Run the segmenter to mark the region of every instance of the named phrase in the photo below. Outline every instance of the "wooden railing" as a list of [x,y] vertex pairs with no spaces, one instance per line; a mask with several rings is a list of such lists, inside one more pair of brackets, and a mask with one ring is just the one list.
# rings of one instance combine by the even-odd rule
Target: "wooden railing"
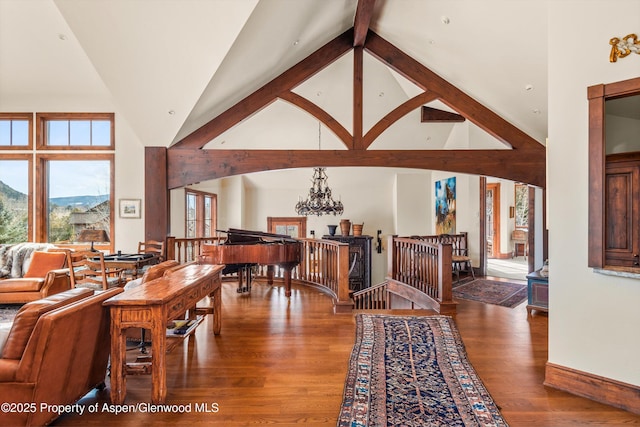
[[[292,270],[291,275],[292,280],[307,285],[315,286],[328,293],[334,299],[334,312],[338,313],[351,311],[353,307],[353,301],[350,294],[349,285],[349,244],[327,240],[301,239],[303,244],[302,259],[299,265]],[[203,244],[219,244],[224,238],[213,237],[209,238],[181,238],[167,237],[166,259],[174,259],[181,263],[200,261],[199,257]],[[255,270],[257,277],[267,277],[267,266],[257,266]],[[276,265],[274,271],[274,278],[283,279],[283,270]]]
[[388,285],[387,281],[353,293],[354,309],[359,310],[377,310],[390,308]]
[[452,245],[448,243],[437,243],[425,238],[413,238],[390,236],[388,242],[388,255],[387,292],[395,294],[421,307],[435,310],[443,314],[455,313],[456,304],[453,300],[452,293]]
[[[360,309],[391,309],[390,293],[410,301],[412,305],[437,311],[443,314],[454,314],[457,306],[452,297],[452,243],[440,243],[433,236],[405,237],[390,236],[388,246],[388,270],[386,282],[352,294],[349,289],[349,244],[329,240],[301,239],[303,244],[302,259],[300,263],[291,273],[292,280],[302,284],[316,286],[329,294],[334,299],[334,312],[350,312],[353,308]],[[202,244],[219,244],[222,238],[180,239],[169,237],[167,241],[167,259],[175,259],[181,263],[198,261]],[[258,266],[255,273],[259,277],[266,277],[266,266]],[[274,278],[283,278],[283,270],[275,266]],[[466,234],[461,234],[456,240],[463,239],[466,246]]]
[[216,244],[225,239],[220,237],[192,238],[176,238],[169,235],[166,242],[166,259],[171,260],[175,260],[182,264],[195,261],[199,261],[198,257],[201,253],[201,246],[204,244]]

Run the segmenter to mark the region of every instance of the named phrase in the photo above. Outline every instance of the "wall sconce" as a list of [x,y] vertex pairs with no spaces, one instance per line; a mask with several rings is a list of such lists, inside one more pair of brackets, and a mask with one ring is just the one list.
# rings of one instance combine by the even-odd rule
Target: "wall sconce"
[[381,235],[382,231],[381,230],[377,230],[377,231],[376,249],[377,253],[382,253],[382,242]]
[[510,206],[509,209],[509,218],[514,218],[515,216],[515,208],[514,206]]

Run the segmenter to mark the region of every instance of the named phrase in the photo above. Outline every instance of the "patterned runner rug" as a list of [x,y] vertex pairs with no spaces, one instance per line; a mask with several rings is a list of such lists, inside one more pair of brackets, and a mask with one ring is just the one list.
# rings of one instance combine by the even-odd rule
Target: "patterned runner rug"
[[467,359],[463,343],[452,318],[445,316],[396,316],[357,314],[356,319],[356,341],[351,356],[338,423],[338,427],[427,426],[507,426],[496,405]]
[[484,279],[476,279],[453,287],[453,297],[513,308],[519,305],[527,299],[527,285],[518,283],[500,281]]

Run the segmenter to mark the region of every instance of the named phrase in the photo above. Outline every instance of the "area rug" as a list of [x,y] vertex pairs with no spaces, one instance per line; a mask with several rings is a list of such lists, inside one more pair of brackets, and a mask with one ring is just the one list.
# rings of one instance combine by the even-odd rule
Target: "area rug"
[[398,316],[358,314],[356,318],[356,340],[351,355],[337,427],[458,426],[507,426],[496,405],[467,358],[463,343],[452,318],[445,316]]
[[512,308],[516,307],[527,299],[527,285],[518,283],[498,281],[485,279],[476,279],[453,287],[453,297],[463,299],[470,300]]

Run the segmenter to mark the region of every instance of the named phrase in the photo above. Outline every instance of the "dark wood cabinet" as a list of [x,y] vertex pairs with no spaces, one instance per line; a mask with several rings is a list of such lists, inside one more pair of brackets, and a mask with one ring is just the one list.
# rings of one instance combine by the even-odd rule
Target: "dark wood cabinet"
[[639,256],[640,252],[640,160],[630,161],[608,161],[606,166],[605,181],[605,266],[640,268]]
[[349,283],[349,288],[353,291],[359,291],[371,286],[371,248],[372,236],[338,236],[324,235],[323,239],[338,241],[349,244],[349,262],[350,266]]
[[541,275],[539,270],[527,275],[528,287],[528,298],[527,311],[530,316],[532,310],[536,310],[548,312],[549,300],[549,290],[548,277]]

